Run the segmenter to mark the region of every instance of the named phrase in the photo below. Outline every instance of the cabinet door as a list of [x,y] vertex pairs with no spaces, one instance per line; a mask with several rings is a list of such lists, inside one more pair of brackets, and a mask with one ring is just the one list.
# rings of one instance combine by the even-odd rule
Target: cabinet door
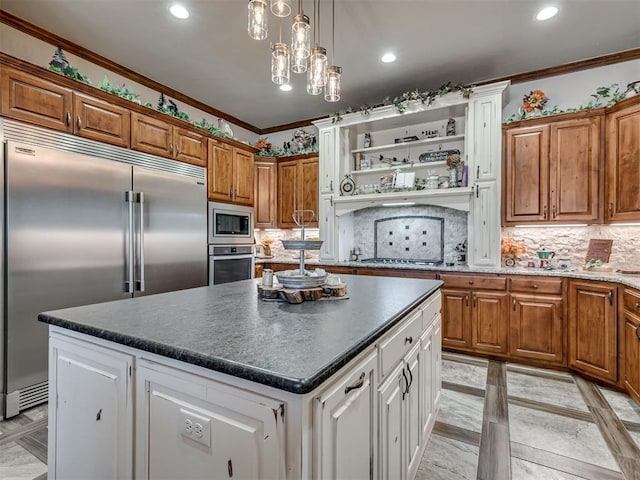
[[137,373],[137,422],[136,429],[138,434],[136,478],[169,479],[186,478],[190,479],[213,478],[269,479],[285,477],[285,448],[284,439],[285,405],[273,399],[244,391],[184,372],[142,361]]
[[467,349],[472,347],[471,321],[471,291],[442,289],[442,343],[444,347],[461,348]]
[[318,157],[299,161],[300,174],[300,191],[298,208],[313,211],[315,215],[313,221],[308,225],[311,227],[318,227]]
[[421,383],[423,375],[422,370],[423,364],[421,359],[422,353],[419,342],[409,353],[404,360],[409,381],[404,401],[404,407],[406,411],[405,420],[406,435],[405,433],[406,445],[404,456],[408,479],[414,478],[421,459],[422,434],[421,413],[420,407],[421,397]]
[[49,397],[53,405],[49,405],[50,419],[48,462],[50,478],[95,478],[108,479],[133,478],[133,402],[130,373],[133,362],[132,357],[100,346],[84,346],[52,335],[50,343],[50,357],[49,366],[50,374]]
[[233,202],[239,204],[253,206],[254,185],[253,181],[254,165],[254,158],[253,153],[233,147],[233,152]]
[[74,93],[75,133],[83,137],[128,148],[130,146],[131,128],[131,114],[129,110],[119,106],[110,104],[94,98],[76,93]]
[[504,137],[505,150],[504,161],[504,218],[506,223],[545,221],[549,219],[548,211],[549,185],[548,175],[549,169],[549,126],[544,124],[539,126],[514,128],[506,130]]
[[230,202],[232,198],[233,165],[232,148],[230,145],[208,138],[207,172],[208,176],[208,196],[209,200],[225,201]]
[[177,127],[173,127],[173,135],[174,155],[175,159],[187,163],[193,164],[199,166],[206,167],[206,137],[190,130]]
[[131,140],[131,147],[136,150],[169,158],[173,157],[172,134],[172,126],[166,122],[135,112],[131,112],[131,123],[132,127]]
[[323,243],[319,252],[319,256],[320,260],[325,260],[338,261],[337,243],[336,222],[333,200],[333,195],[321,195],[319,200],[318,213],[319,235]]
[[501,142],[500,126],[501,122],[501,94],[469,100],[469,117],[471,124],[469,128],[472,157],[473,171],[469,172],[476,180],[497,180],[500,174]]
[[379,426],[380,434],[380,469],[379,478],[386,480],[404,480],[406,476],[406,464],[403,460],[402,450],[403,444],[404,409],[403,404],[408,381],[403,365],[399,365],[389,376],[387,381],[379,388],[380,422]]
[[314,401],[315,416],[318,428],[314,430],[315,441],[320,448],[319,471],[315,472],[314,478],[333,479],[361,479],[376,478],[376,473],[373,469],[376,464],[377,434],[376,426],[377,410],[375,385],[377,376],[376,364],[377,358],[375,352],[366,357],[359,365],[352,369]]
[[516,357],[528,358],[562,364],[564,360],[564,341],[563,302],[562,297],[516,294],[511,294],[512,306],[509,321],[510,328],[509,349],[510,354]]
[[507,329],[508,313],[508,293],[481,292],[473,292],[472,347],[479,351],[497,353],[506,353],[508,348],[508,333]]
[[608,179],[608,203],[606,207],[607,221],[635,221],[640,220],[640,134],[640,95],[626,101],[622,108],[616,109],[606,116],[606,135],[607,141],[606,152]]
[[73,125],[71,116],[72,108],[72,91],[25,73],[3,66],[1,82],[1,109],[2,115],[19,120],[62,131],[73,132]]
[[640,401],[640,317],[639,317],[625,310],[624,318],[624,387],[636,400]]
[[277,192],[276,188],[277,170],[276,159],[266,160],[255,160],[254,167],[254,226],[257,228],[275,228],[277,225]]
[[281,228],[294,228],[297,226],[293,220],[293,212],[298,209],[298,198],[299,192],[297,187],[299,183],[298,177],[299,173],[297,161],[278,162],[278,226]]
[[437,415],[441,399],[442,385],[442,320],[440,315],[438,315],[434,323],[432,338],[433,350],[432,368],[433,372],[432,377],[433,382],[432,389],[434,414]]
[[472,265],[496,267],[500,265],[500,236],[501,232],[499,214],[499,193],[497,182],[493,181],[476,183],[471,205],[472,231],[469,236],[470,257],[468,262]]
[[569,322],[568,326],[569,366],[601,379],[616,382],[617,378],[617,353],[616,288],[606,283],[592,282],[571,281],[569,289]]
[[420,408],[421,412],[420,421],[421,429],[421,433],[423,441],[427,441],[433,424],[435,420],[435,411],[433,402],[434,398],[434,394],[433,390],[435,383],[434,374],[435,376],[435,369],[433,363],[435,360],[435,352],[432,338],[434,329],[432,325],[421,335],[421,359],[422,363],[420,384],[421,392],[421,404]]
[[328,127],[319,130],[319,192],[322,194],[332,194],[334,191],[334,181],[335,171],[340,158],[337,154],[338,146],[339,127]]
[[599,176],[601,161],[601,117],[595,117],[557,122],[550,124],[550,171],[549,175],[550,187],[550,221],[579,221],[592,223],[601,219],[599,199],[601,191],[601,183]]

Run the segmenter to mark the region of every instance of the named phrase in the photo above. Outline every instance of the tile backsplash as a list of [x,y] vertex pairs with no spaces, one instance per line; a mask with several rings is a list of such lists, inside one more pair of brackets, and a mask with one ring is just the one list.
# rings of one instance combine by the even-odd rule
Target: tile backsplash
[[557,252],[555,259],[566,258],[571,259],[571,266],[579,268],[585,265],[589,239],[609,239],[613,240],[610,264],[616,267],[640,267],[640,225],[597,225],[595,226],[560,227],[547,226],[543,227],[506,227],[502,229],[502,238],[511,237],[525,241],[527,253],[520,255],[519,266],[527,267],[527,261],[535,261],[537,250],[545,249]]
[[[455,255],[455,246],[467,239],[467,213],[449,208],[433,206],[409,206],[405,207],[386,207],[368,208],[354,212],[354,236],[352,248],[359,247],[362,252],[361,258],[370,258],[376,256],[382,258],[397,258],[428,259],[433,255],[440,256],[441,241],[444,245],[443,251],[445,261]],[[421,218],[376,223],[377,220],[395,218],[399,217],[434,217],[443,219],[444,227],[442,239],[432,235],[433,231],[439,229],[439,220],[432,220]],[[376,236],[376,224],[380,227]],[[385,229],[385,224],[391,227]],[[419,228],[421,224],[426,228]]]

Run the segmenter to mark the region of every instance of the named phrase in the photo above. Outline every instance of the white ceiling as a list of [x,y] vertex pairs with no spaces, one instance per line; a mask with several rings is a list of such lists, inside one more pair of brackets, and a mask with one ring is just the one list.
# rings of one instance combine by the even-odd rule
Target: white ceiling
[[[434,90],[446,81],[470,83],[510,75],[640,47],[640,0],[335,0],[335,62],[343,67],[341,102],[333,103],[305,94],[305,76],[292,74],[293,92],[281,92],[270,80],[270,41],[276,41],[278,20],[270,14],[270,39],[261,42],[250,39],[247,34],[247,0],[183,0],[192,13],[188,20],[177,20],[168,13],[169,0],[2,0],[0,8],[256,127],[263,128],[314,118],[367,103],[371,104],[409,90]],[[331,0],[321,0],[321,44],[331,53]],[[545,22],[534,20],[538,10],[549,3],[559,6],[559,15]],[[399,59],[393,64],[383,64],[378,60],[385,50],[393,50]],[[283,36],[289,40],[290,18],[283,20]],[[313,0],[304,0],[305,12],[311,16]]]

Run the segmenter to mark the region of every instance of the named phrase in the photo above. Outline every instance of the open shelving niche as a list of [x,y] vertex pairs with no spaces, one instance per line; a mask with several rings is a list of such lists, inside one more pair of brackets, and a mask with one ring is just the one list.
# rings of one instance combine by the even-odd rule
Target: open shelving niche
[[[379,184],[380,176],[395,172],[415,172],[418,179],[425,178],[432,173],[445,178],[448,174],[446,161],[420,162],[419,158],[422,153],[454,149],[459,150],[463,161],[467,165],[467,130],[468,101],[456,92],[437,99],[429,106],[412,101],[405,112],[401,113],[392,105],[378,108],[365,115],[358,113],[347,115],[340,123],[341,154],[338,164],[338,179],[343,179],[348,173],[355,182],[357,192],[359,187]],[[453,187],[445,189],[408,190],[346,195],[340,195],[339,188],[334,200],[335,214],[339,216],[359,209],[395,203],[411,202],[416,204],[437,205],[469,212],[472,187]],[[452,117],[455,121],[455,135],[446,136],[447,122]],[[360,169],[360,158],[370,158],[371,168]],[[434,138],[424,138],[427,130],[438,130],[438,136]],[[395,138],[418,137],[414,141],[395,143]],[[365,133],[370,133],[372,146],[364,147]],[[397,157],[397,163],[389,164],[389,159]],[[381,154],[387,161],[380,161]]]

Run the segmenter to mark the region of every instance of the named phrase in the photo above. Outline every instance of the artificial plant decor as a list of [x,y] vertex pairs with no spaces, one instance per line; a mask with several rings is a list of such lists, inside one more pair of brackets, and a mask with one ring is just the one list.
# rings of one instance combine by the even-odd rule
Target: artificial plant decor
[[440,87],[435,91],[424,91],[422,92],[417,89],[413,91],[405,92],[394,98],[387,97],[379,103],[372,105],[365,104],[356,109],[350,107],[343,111],[332,114],[332,123],[336,123],[341,121],[343,115],[358,111],[363,115],[368,115],[372,109],[389,105],[394,105],[399,113],[404,113],[410,101],[419,101],[423,104],[430,106],[437,97],[441,97],[452,92],[459,92],[463,98],[469,98],[473,91],[473,85],[454,84],[448,82]]
[[207,130],[211,134],[218,137],[225,138],[232,138],[232,135],[227,132],[223,131],[216,126],[212,124],[208,123],[208,121],[204,118],[200,121],[196,121],[191,124],[197,128],[201,128]]
[[71,66],[65,57],[61,47],[57,47],[53,57],[49,64],[49,70],[54,72],[84,83],[89,85],[93,84],[87,76],[80,73],[76,67]]
[[99,83],[98,88],[108,93],[110,93],[139,104],[141,104],[139,97],[140,95],[135,93],[132,88],[133,87],[123,85],[120,87],[112,83],[105,75],[102,81]]
[[157,106],[157,110],[163,113],[168,114],[188,122],[190,121],[189,116],[186,112],[180,111],[179,110],[176,103],[170,99],[166,99],[163,93],[161,91],[159,98]]

